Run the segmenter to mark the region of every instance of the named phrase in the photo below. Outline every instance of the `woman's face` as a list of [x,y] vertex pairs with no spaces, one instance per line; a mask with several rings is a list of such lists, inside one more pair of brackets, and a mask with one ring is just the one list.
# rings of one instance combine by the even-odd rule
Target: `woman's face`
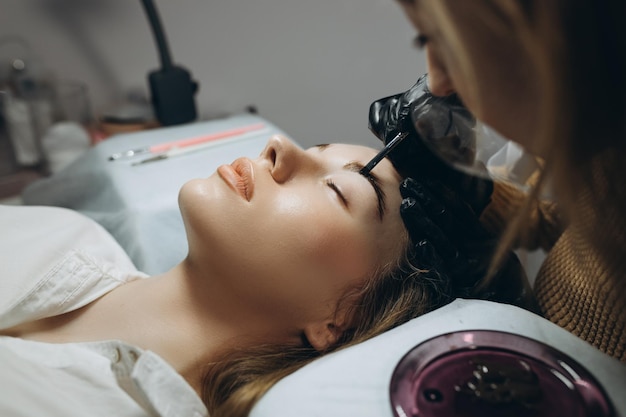
[[[475,116],[495,129],[508,138],[514,140],[532,152],[538,149],[531,143],[537,132],[540,100],[536,74],[518,37],[513,35],[513,30],[497,32],[486,25],[482,2],[446,0],[399,0],[401,5],[418,32],[417,43],[424,46],[427,56],[430,88],[433,94],[444,96],[456,92]],[[462,61],[461,56],[466,56],[469,65],[476,78],[470,77],[466,63]],[[455,40],[453,31],[457,32],[460,45]],[[456,48],[464,48],[460,52]]]
[[376,154],[375,150],[361,146],[339,144],[323,145],[303,150],[284,137],[276,136],[271,138],[261,155],[255,159],[240,158],[229,165],[223,165],[209,178],[192,180],[184,185],[178,197],[189,240],[189,259],[196,263],[202,263],[212,278],[217,277],[225,294],[235,294],[241,305],[268,316],[276,324],[291,325],[332,316],[346,289],[360,285],[380,267],[396,260],[401,256],[407,237],[399,212],[400,201],[399,184],[401,179],[388,160],[383,160],[372,172],[376,179],[364,177],[357,171]]

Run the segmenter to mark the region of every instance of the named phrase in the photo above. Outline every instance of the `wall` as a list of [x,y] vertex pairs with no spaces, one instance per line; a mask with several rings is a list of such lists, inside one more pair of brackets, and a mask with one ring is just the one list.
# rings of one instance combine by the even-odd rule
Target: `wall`
[[[424,57],[410,46],[415,33],[394,0],[238,0],[156,0],[175,61],[190,70],[201,87],[196,101],[203,119],[242,111],[249,105],[257,106],[260,114],[284,130],[304,146],[325,142],[361,143],[377,146],[377,141],[367,129],[367,110],[372,100],[407,89],[425,70]],[[146,73],[158,67],[158,60],[151,33],[139,0],[0,0],[0,64],[17,47],[6,41],[8,36],[18,35],[30,44],[33,60],[60,77],[82,80],[88,84],[95,109],[99,112],[114,106],[131,90],[147,93]]]

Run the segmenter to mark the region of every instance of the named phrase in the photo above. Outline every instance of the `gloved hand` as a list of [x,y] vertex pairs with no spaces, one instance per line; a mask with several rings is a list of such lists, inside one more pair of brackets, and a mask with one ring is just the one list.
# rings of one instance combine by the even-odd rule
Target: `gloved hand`
[[432,180],[407,178],[402,182],[400,189],[403,200],[401,206],[401,215],[408,230],[414,248],[413,261],[420,269],[434,271],[447,277],[450,289],[453,297],[485,299],[517,305],[532,311],[539,312],[524,271],[516,255],[511,251],[486,288],[478,290],[478,286],[486,275],[498,242],[497,238],[491,235],[481,226],[473,209],[454,192],[439,182]]
[[461,163],[461,165],[474,165],[475,150],[474,119],[455,94],[444,98],[433,96],[428,89],[428,78],[424,75],[406,92],[378,100],[371,104],[369,111],[369,128],[385,145],[400,132],[410,133],[388,156],[398,171],[405,177],[422,178],[431,178],[441,182],[459,194],[472,208],[476,214],[480,214],[489,201],[493,188],[492,182],[486,179],[472,176],[459,171],[452,167],[449,163]]

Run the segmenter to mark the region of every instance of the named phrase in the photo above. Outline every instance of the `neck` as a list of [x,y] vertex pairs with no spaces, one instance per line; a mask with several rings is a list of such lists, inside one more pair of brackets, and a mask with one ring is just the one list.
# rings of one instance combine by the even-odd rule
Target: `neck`
[[90,341],[116,339],[155,352],[176,369],[196,390],[200,389],[203,366],[219,358],[220,354],[236,347],[240,348],[261,343],[288,343],[298,339],[274,334],[271,323],[262,323],[239,306],[235,300],[229,300],[210,277],[199,275],[188,261],[184,261],[173,269],[161,275],[128,283],[115,289],[78,312],[56,331],[58,338],[74,341]]

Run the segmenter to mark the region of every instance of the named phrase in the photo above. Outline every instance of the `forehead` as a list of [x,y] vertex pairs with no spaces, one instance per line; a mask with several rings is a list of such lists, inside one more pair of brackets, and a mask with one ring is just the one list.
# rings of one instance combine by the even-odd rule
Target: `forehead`
[[326,146],[325,145],[325,149],[328,153],[338,157],[344,157],[351,158],[354,160],[358,160],[363,162],[368,161],[378,152],[372,148],[364,146],[358,145],[347,144],[339,143],[333,143]]
[[[329,162],[334,161],[343,164],[355,161],[365,165],[375,156],[377,155],[379,151],[366,146],[336,143],[326,146],[324,152],[324,156],[327,157]],[[399,181],[401,178],[389,160],[385,157],[372,171],[372,173],[383,180],[394,181]]]

